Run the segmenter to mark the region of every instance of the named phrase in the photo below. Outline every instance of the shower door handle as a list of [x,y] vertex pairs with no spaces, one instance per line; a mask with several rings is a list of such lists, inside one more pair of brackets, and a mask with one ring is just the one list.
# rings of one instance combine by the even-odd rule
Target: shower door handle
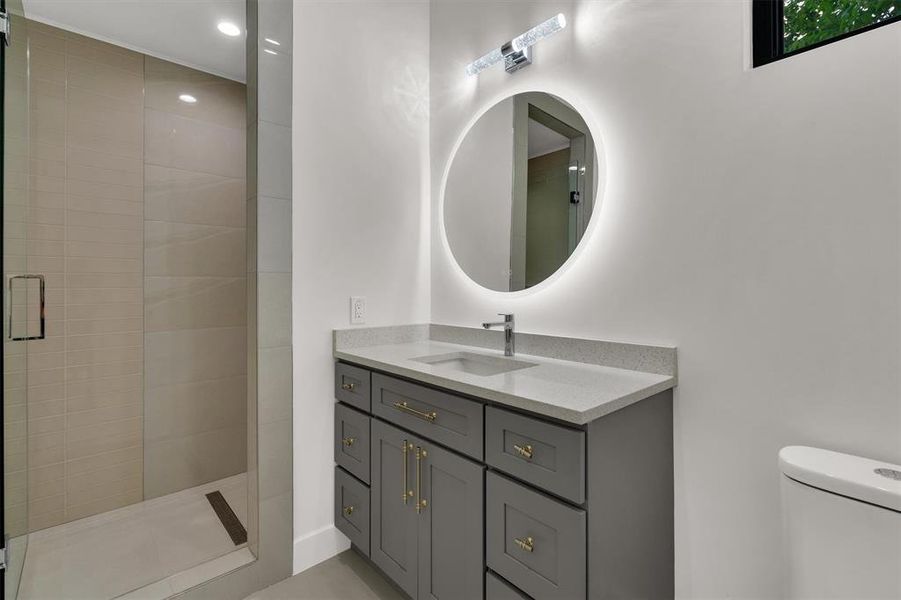
[[[9,339],[12,341],[18,341],[41,340],[45,339],[46,328],[45,321],[45,277],[41,274],[25,274],[9,277],[9,284],[8,320],[9,324]],[[14,336],[14,324],[13,289],[14,281],[19,279],[27,281],[36,279],[39,283],[39,315],[40,331],[39,335],[31,336],[27,336],[27,308],[26,311],[26,335],[22,336]],[[26,287],[26,299],[28,293]]]

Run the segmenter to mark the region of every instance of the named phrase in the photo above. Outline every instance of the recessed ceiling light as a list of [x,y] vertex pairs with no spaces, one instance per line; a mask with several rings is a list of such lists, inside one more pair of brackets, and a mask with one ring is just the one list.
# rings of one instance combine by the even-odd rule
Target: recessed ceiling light
[[193,104],[197,102],[197,98],[192,95],[188,94],[181,94],[178,99],[182,101],[189,104]]
[[276,51],[269,49],[264,49],[265,52],[273,55],[277,55],[278,54]]
[[232,37],[236,37],[241,35],[241,29],[235,24],[231,22],[226,21],[222,21],[217,25],[218,30],[225,35]]
[[270,38],[264,38],[266,42],[267,42],[273,45],[280,46],[280,42]]

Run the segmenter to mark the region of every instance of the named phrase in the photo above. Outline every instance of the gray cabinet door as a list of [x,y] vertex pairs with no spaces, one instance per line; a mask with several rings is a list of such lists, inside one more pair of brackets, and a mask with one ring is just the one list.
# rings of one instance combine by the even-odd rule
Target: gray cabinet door
[[436,446],[416,440],[417,450],[421,447],[424,454],[417,461],[416,501],[420,499],[425,503],[419,516],[419,600],[481,600],[484,596],[484,546],[483,542],[484,522],[483,496],[484,492],[484,466]]
[[356,547],[368,557],[370,553],[370,492],[369,488],[339,467],[335,467],[335,524],[338,529],[347,536]]
[[544,600],[569,600],[586,597],[586,512],[572,507],[491,471],[486,475],[486,523],[487,566],[530,596]]
[[371,374],[369,370],[353,365],[337,362],[335,366],[335,397],[339,400],[366,412],[370,412],[370,380]]
[[371,529],[370,558],[379,567],[399,586],[412,597],[416,598],[417,584],[418,554],[417,546],[418,516],[415,509],[415,498],[409,493],[415,484],[414,457],[414,436],[373,418],[371,425]]
[[360,412],[341,403],[335,403],[335,435],[334,448],[335,462],[366,484],[370,484],[370,417],[366,414]]

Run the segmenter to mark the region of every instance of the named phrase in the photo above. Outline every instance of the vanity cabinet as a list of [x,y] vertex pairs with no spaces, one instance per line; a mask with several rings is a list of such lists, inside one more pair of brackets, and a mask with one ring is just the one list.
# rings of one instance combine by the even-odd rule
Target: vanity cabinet
[[413,598],[425,599],[482,598],[483,552],[484,517],[482,506],[484,494],[484,467],[433,443],[378,420],[372,420],[372,524],[371,559]]
[[672,391],[666,390],[579,427],[341,362],[336,367],[335,457],[336,463],[336,526],[400,588],[415,600],[459,600],[657,598],[673,598]]

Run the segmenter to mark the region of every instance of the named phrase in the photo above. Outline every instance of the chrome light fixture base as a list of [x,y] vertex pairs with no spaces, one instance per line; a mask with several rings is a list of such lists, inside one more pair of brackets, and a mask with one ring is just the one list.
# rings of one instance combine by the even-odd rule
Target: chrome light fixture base
[[500,48],[496,48],[467,65],[465,70],[466,74],[472,76],[503,60],[506,72],[512,73],[532,63],[530,49],[536,42],[557,32],[566,27],[566,18],[561,12],[557,15],[532,28],[502,45]]
[[508,73],[513,73],[531,64],[531,47],[528,46],[518,51],[514,49],[512,41],[505,43],[500,49],[504,59],[505,71]]

